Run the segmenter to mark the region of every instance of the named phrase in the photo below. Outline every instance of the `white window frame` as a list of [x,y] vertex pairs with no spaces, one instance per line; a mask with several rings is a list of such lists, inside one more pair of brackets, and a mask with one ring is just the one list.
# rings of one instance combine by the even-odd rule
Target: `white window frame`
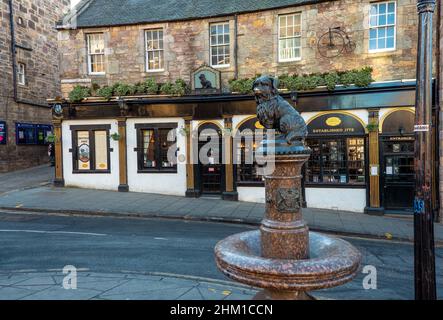
[[[215,64],[217,65],[212,64],[212,59],[213,55],[212,52],[213,48],[220,47],[228,45],[227,44],[215,44],[217,45],[212,44],[211,29],[211,27],[221,25],[228,25],[229,29],[229,34],[228,32],[229,38],[229,44],[228,42],[229,52],[229,60],[231,61],[232,57],[231,50],[231,29],[230,22],[228,21],[224,21],[222,22],[210,23],[209,28],[209,36],[210,50],[209,54],[210,66],[214,68],[226,68],[230,67],[231,64]],[[223,36],[227,34],[223,32]],[[216,33],[216,37],[220,34]],[[224,31],[224,26],[223,29]]]
[[[162,28],[152,28],[154,29],[149,29],[145,30],[144,35],[145,33],[145,68],[146,72],[161,72],[165,71],[165,59],[164,38],[164,29]],[[155,31],[162,31],[162,38],[163,48],[159,49],[148,49],[148,33]],[[162,60],[163,68],[155,69],[149,69],[149,52],[160,52],[162,56]]]
[[[104,33],[88,33],[90,34],[86,34],[87,50],[88,75],[105,75],[106,73],[105,71],[101,72],[93,72],[92,69],[92,61],[91,57],[94,55],[103,55],[103,60],[104,66],[105,68],[105,51],[106,47],[104,39]],[[103,39],[104,46],[103,49],[103,53],[91,53],[90,50],[90,37],[96,35],[102,35]]]
[[[294,13],[282,14],[281,14],[277,16],[278,22],[278,37],[277,50],[278,62],[286,62],[301,61],[302,59],[302,42],[301,44],[302,36],[302,14],[299,12],[292,12]],[[299,16],[300,18],[300,35],[298,36],[285,37],[281,37],[281,33],[280,31],[281,29],[280,18],[284,16],[287,16],[285,17],[292,16]],[[282,59],[280,55],[280,40],[286,39],[290,39],[291,38],[300,38],[300,46],[298,47],[300,52],[300,56],[298,57],[286,59]]]
[[17,77],[17,84],[25,86],[26,84],[26,65],[23,63],[19,63],[21,62],[17,63],[17,71],[16,69]]
[[[372,2],[370,3],[369,14],[369,19],[368,23],[369,27],[368,42],[368,52],[371,53],[375,53],[386,52],[395,51],[397,50],[396,46],[397,42],[397,1],[383,1],[381,2]],[[391,27],[393,26],[394,28],[394,44],[393,48],[374,49],[370,49],[370,31],[373,29],[378,30],[379,28],[386,27]],[[394,24],[388,24],[386,20],[386,24],[382,26],[378,25],[378,20],[377,22],[377,26],[371,26],[371,16],[372,18],[371,10],[373,5],[377,5],[378,6],[381,4],[386,4],[387,9],[389,3],[394,3]],[[388,15],[386,15],[387,19],[388,19]],[[377,44],[378,42],[378,36],[377,39]],[[377,12],[377,16],[379,15]]]

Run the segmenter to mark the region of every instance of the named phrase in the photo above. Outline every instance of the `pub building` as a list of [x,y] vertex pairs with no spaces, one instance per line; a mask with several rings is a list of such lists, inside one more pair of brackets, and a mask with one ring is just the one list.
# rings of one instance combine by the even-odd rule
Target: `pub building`
[[[53,107],[53,121],[56,140],[56,185],[120,191],[141,192],[192,197],[211,196],[234,201],[265,202],[264,182],[257,169],[258,164],[245,161],[246,148],[256,148],[259,142],[248,144],[243,141],[235,144],[232,136],[247,129],[254,131],[263,129],[256,117],[256,103],[253,96],[218,92],[200,94],[194,90],[194,94],[178,97],[147,96],[114,98],[108,101],[91,98],[79,103],[49,100],[49,104]],[[368,87],[338,87],[332,93],[323,88],[293,94],[284,91],[280,94],[297,108],[308,125],[307,145],[312,149],[312,155],[304,169],[304,202],[307,207],[379,214],[411,214],[414,190],[414,125],[415,81],[374,82]],[[198,144],[193,143],[193,135],[206,129],[212,129],[220,138],[220,150],[224,149],[226,153],[210,153],[210,163],[203,163],[199,160],[193,161],[194,156],[206,142],[206,137],[200,136]],[[170,161],[169,148],[176,145],[175,161]],[[437,198],[433,193],[433,203],[436,208]],[[435,165],[434,186],[437,182]]]

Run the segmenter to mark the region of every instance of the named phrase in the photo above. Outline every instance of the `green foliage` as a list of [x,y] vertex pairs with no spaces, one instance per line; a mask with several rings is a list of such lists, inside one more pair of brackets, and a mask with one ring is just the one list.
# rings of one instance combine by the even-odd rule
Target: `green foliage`
[[[323,74],[293,75],[284,74],[279,77],[279,89],[287,89],[291,91],[303,91],[312,90],[320,86],[325,86],[330,91],[334,91],[337,85],[342,85],[346,87],[352,85],[359,87],[365,87],[370,85],[370,83],[374,81],[372,78],[372,73],[373,69],[370,67],[366,67],[359,70],[353,70],[342,72],[337,72],[335,71]],[[246,78],[248,79],[236,79],[229,81],[231,92],[238,92],[244,94],[252,93],[252,86],[254,79]]]
[[369,132],[373,132],[378,130],[379,126],[377,123],[371,122],[372,123],[368,123],[366,127]]
[[119,84],[115,86],[113,91],[115,96],[126,96],[130,94],[131,94],[132,90],[131,85],[119,83]]
[[163,84],[160,87],[160,92],[161,94],[172,95],[173,90],[172,87],[173,87],[172,83],[168,82]]
[[56,136],[52,133],[51,133],[47,135],[45,139],[47,143],[55,143],[56,141]]
[[110,138],[115,141],[119,141],[121,137],[119,133],[114,133],[110,135]]
[[242,94],[248,94],[253,92],[253,88],[252,90],[253,84],[255,79],[251,78],[248,78],[244,79],[234,79],[229,81],[230,88],[232,92],[238,92]]
[[78,85],[74,87],[74,88],[69,94],[69,101],[72,103],[76,103],[80,102],[91,95],[91,93],[90,88]]
[[160,93],[162,94],[171,95],[182,96],[186,94],[188,90],[188,87],[185,81],[181,79],[177,79],[174,83],[168,82],[161,85],[160,89]]
[[143,83],[144,87],[144,92],[148,94],[157,94],[159,90],[159,86],[156,82],[154,78],[149,78]]
[[113,95],[113,87],[106,86],[101,88],[97,91],[98,96],[105,98],[106,100],[110,100]]
[[140,82],[134,85],[134,94],[141,95],[145,94],[145,85],[142,83]]

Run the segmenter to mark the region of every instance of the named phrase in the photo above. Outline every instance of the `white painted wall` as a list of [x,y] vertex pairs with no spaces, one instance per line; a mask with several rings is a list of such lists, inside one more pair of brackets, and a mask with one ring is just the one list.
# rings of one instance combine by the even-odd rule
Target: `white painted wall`
[[249,202],[264,203],[265,203],[265,188],[263,187],[237,187],[238,194],[239,198],[239,201]]
[[[134,150],[137,146],[137,138],[135,124],[140,123],[177,123],[178,131],[186,124],[182,118],[137,118],[137,119],[127,119],[127,150],[128,172],[128,183],[130,192],[141,192],[162,194],[171,195],[184,196],[186,192],[186,162],[178,162],[177,169],[177,173],[137,173],[138,164],[137,163],[137,154]],[[177,145],[180,149],[178,153],[178,159],[182,159],[182,154],[186,160],[186,137],[178,132],[177,137]]]
[[73,166],[72,153],[68,150],[73,148],[72,143],[72,133],[70,129],[70,125],[91,125],[95,124],[102,125],[111,125],[110,134],[118,132],[118,124],[116,120],[101,120],[69,120],[62,123],[63,166],[65,185],[69,187],[79,187],[92,189],[113,190],[118,190],[119,182],[118,141],[110,140],[110,147],[114,149],[110,154],[111,174],[93,174],[85,173],[73,174]]
[[[366,207],[366,189],[326,188],[306,188],[306,199],[308,208],[328,209],[358,212],[364,212],[364,208]],[[239,201],[261,203],[265,203],[265,187],[238,187]]]
[[312,208],[328,209],[360,212],[364,212],[364,208],[366,207],[366,189],[328,188],[306,188],[306,195],[307,207]]

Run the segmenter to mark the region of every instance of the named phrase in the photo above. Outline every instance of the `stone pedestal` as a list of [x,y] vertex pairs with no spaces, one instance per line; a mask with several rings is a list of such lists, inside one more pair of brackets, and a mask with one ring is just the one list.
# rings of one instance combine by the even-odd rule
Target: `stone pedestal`
[[270,175],[265,176],[266,196],[266,209],[265,216],[260,229],[261,233],[261,247],[263,256],[268,258],[283,259],[305,259],[309,258],[309,230],[305,221],[303,221],[301,212],[302,204],[301,171],[303,164],[309,159],[310,153],[309,149],[298,154],[280,155],[275,156],[275,171]]
[[275,155],[272,161],[275,165],[273,172],[265,175],[266,197],[266,211],[260,230],[251,231],[233,235],[221,241],[216,245],[215,252],[217,266],[225,275],[237,281],[263,289],[253,299],[258,300],[310,300],[314,299],[308,292],[314,290],[333,287],[349,282],[356,276],[360,265],[361,255],[352,245],[340,239],[310,232],[307,225],[303,220],[301,210],[303,200],[301,184],[301,170],[303,165],[310,157],[310,149],[305,147],[302,142],[290,146],[280,139],[276,141],[264,142],[257,152],[269,155]]

